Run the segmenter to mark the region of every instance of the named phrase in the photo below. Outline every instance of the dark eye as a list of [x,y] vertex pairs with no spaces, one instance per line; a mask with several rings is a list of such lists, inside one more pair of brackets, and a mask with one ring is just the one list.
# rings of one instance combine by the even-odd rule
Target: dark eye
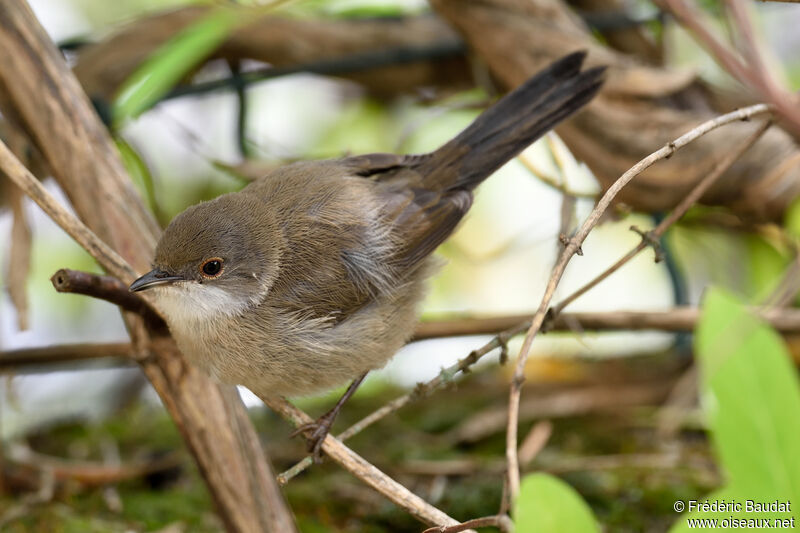
[[222,271],[222,258],[213,258],[206,261],[202,264],[201,269],[202,273],[207,277],[215,277],[219,275]]

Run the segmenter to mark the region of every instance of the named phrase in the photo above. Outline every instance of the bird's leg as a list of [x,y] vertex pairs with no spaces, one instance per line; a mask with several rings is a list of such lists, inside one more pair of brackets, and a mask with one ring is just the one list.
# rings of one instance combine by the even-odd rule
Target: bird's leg
[[342,407],[353,394],[364,379],[367,373],[366,372],[353,381],[342,396],[333,407],[323,415],[314,421],[303,425],[294,430],[290,436],[293,437],[299,434],[303,433],[307,441],[307,451],[311,453],[314,460],[317,463],[321,462],[321,447],[324,440],[330,431],[337,416]]

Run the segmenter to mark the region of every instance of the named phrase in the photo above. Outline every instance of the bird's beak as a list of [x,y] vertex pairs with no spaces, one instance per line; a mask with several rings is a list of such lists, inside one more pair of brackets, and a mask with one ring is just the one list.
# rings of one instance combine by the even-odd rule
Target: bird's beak
[[184,277],[172,275],[159,269],[154,269],[139,278],[132,283],[128,289],[132,292],[136,292],[146,290],[159,285],[170,284],[175,282],[184,280]]

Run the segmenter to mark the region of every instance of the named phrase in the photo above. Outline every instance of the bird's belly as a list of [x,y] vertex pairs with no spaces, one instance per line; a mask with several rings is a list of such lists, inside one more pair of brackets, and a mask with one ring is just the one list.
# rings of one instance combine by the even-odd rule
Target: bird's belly
[[[275,331],[268,335],[235,325],[199,324],[187,329],[171,328],[178,346],[190,361],[221,382],[246,386],[258,395],[283,396],[299,396],[324,391],[346,383],[367,371],[382,367],[404,343],[415,319],[415,313],[403,313],[402,320],[380,320],[387,315],[379,312],[372,316],[368,314],[357,315],[337,325],[324,325],[319,319],[288,325],[281,332]],[[237,334],[230,334],[238,328]]]

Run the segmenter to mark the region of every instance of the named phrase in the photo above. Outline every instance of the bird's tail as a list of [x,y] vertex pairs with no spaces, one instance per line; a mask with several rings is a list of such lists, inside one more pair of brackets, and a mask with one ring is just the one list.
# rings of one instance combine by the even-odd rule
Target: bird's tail
[[461,189],[472,190],[496,170],[544,134],[585,105],[596,95],[604,80],[605,67],[596,67],[580,72],[586,52],[575,52],[553,63],[497,102],[482,114],[460,134],[437,150],[420,158],[417,169],[432,182],[425,184],[434,190]]

